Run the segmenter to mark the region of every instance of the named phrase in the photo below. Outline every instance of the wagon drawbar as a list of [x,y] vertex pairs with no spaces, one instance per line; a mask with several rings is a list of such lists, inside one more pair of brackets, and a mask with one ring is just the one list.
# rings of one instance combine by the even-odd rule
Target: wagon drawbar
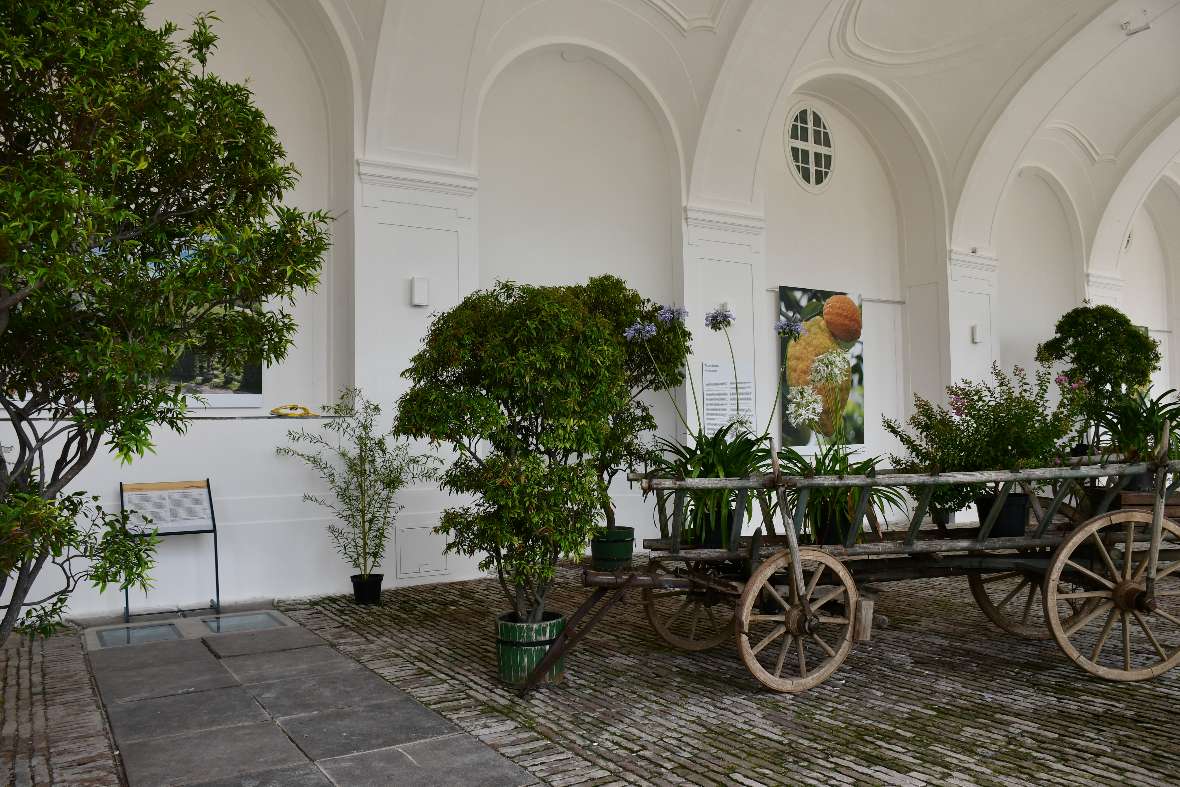
[[[569,652],[628,592],[639,590],[653,630],[670,646],[700,652],[735,640],[742,661],[755,679],[772,691],[799,692],[820,684],[839,668],[856,642],[870,638],[874,609],[870,587],[884,582],[933,577],[966,576],[974,599],[989,620],[1013,636],[1054,640],[1077,666],[1103,679],[1122,681],[1148,680],[1180,664],[1180,525],[1167,517],[1180,507],[1173,496],[1180,487],[1180,462],[1088,463],[1081,459],[1077,465],[1014,471],[800,477],[771,474],[744,478],[672,479],[632,473],[628,478],[654,497],[662,537],[642,542],[651,553],[646,567],[612,572],[583,571],[583,583],[593,590],[520,691],[525,695],[558,659]],[[862,493],[842,544],[802,545],[807,498],[814,488],[883,487],[921,489],[906,530],[882,531],[868,503],[869,496]],[[994,507],[978,526],[927,529],[921,527],[936,487],[955,484],[996,484],[1000,490]],[[682,546],[687,505],[694,491],[733,491],[737,497],[726,549]],[[1016,489],[1030,496],[1032,511],[1023,536],[991,537],[1005,501]],[[1126,493],[1132,478],[1150,473],[1155,483],[1152,493]],[[742,536],[745,519],[757,503],[763,521],[751,536]],[[1082,487],[1082,481],[1104,479],[1105,486]]]

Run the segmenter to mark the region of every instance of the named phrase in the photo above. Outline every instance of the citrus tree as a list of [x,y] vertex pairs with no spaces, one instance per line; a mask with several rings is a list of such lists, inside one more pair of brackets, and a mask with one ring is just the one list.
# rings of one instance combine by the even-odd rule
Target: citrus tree
[[[149,541],[129,541],[119,518],[95,512],[89,539],[59,532],[85,508],[66,499],[66,488],[100,451],[110,451],[126,462],[150,449],[154,427],[185,430],[185,394],[166,377],[184,351],[196,350],[231,368],[284,358],[297,326],[287,308],[298,294],[315,286],[328,241],[328,216],[286,207],[282,197],[297,181],[277,136],[246,86],[225,81],[205,69],[217,41],[208,16],[197,17],[183,42],[175,41],[176,26],[148,27],[142,13],[149,0],[28,0],[0,4],[0,404],[9,421],[0,442],[0,545],[18,545],[4,556],[0,598],[9,597],[0,626],[0,643],[11,633],[34,581],[48,561],[64,566],[66,595],[78,578],[66,558],[80,554],[101,570],[96,580],[124,585],[145,583]],[[29,502],[29,494],[58,507],[64,518]],[[60,595],[46,601],[60,610]]]

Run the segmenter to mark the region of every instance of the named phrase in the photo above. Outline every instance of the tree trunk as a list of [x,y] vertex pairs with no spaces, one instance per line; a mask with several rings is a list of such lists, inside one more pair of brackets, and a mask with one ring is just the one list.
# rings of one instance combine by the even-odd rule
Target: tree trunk
[[3,619],[0,623],[0,647],[2,647],[14,629],[22,611],[23,605],[36,578],[48,557],[48,553],[41,553],[31,565],[26,561],[21,565],[9,604]]

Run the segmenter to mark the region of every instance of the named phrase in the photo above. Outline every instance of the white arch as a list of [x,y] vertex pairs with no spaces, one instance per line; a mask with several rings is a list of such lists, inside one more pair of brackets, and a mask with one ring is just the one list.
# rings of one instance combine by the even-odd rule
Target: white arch
[[[1054,170],[1047,165],[1036,163],[1029,163],[1020,167],[1017,176],[1027,173],[1040,179],[1047,184],[1056,197],[1066,217],[1073,247],[1074,275],[1075,293],[1084,293],[1086,285],[1086,241],[1081,215],[1073,196]],[[1004,194],[1012,185],[1010,181]]]
[[[677,186],[677,197],[682,204],[687,194],[684,146],[670,109],[650,80],[639,71],[636,66],[617,52],[596,42],[571,37],[567,38],[553,36],[531,41],[505,54],[489,71],[479,86],[472,121],[473,128],[478,129],[486,98],[499,76],[517,60],[539,52],[577,50],[609,69],[632,88],[649,108],[669,149],[670,162],[673,164]],[[472,169],[478,173],[478,134],[472,134],[471,155]]]
[[1096,231],[1088,266],[1090,272],[1116,273],[1121,249],[1131,222],[1153,188],[1170,165],[1180,154],[1180,116],[1147,145],[1129,167],[1105,206]]

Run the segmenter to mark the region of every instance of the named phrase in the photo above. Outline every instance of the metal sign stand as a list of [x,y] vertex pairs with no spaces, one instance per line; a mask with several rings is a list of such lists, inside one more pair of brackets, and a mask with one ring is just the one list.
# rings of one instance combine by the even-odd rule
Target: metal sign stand
[[[215,594],[209,605],[217,612],[221,612],[220,599],[218,538],[210,481],[206,479],[202,481],[192,481],[120,484],[120,503],[123,510],[128,510],[128,503],[143,518],[150,513],[152,526],[159,537],[211,533],[213,537],[213,554]],[[129,589],[124,588],[124,623],[130,620]],[[141,530],[132,534],[146,536],[151,534],[151,530]],[[147,511],[138,509],[139,504]]]

